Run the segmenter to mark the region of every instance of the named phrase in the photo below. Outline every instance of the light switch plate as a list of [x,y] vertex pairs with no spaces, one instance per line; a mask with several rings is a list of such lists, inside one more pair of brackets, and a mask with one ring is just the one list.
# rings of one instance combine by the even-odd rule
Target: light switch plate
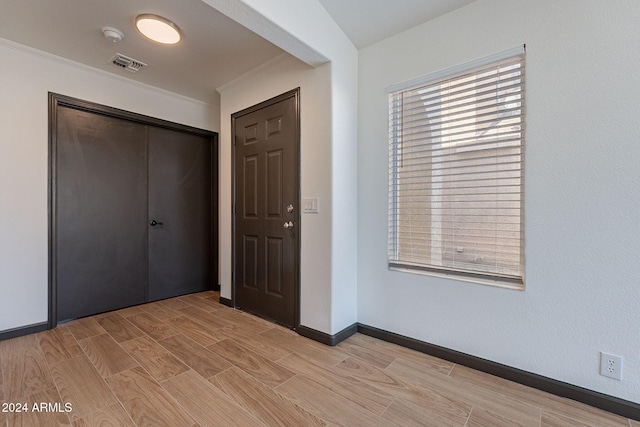
[[303,213],[319,213],[319,199],[317,198],[304,198],[303,201]]

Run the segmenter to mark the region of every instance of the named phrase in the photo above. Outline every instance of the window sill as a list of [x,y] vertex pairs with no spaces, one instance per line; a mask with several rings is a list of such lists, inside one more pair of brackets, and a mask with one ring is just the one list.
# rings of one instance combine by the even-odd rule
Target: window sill
[[519,282],[489,278],[485,278],[474,276],[470,276],[459,274],[453,271],[449,272],[440,272],[428,270],[416,269],[408,267],[402,267],[394,265],[389,265],[389,270],[393,271],[448,279],[470,283],[480,284],[482,285],[514,290],[524,291],[525,289],[524,282],[517,283]]

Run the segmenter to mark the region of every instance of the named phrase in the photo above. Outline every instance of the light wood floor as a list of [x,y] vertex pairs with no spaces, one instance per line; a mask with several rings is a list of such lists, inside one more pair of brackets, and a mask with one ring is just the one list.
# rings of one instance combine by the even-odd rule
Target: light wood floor
[[[300,426],[327,425],[361,426],[391,425],[464,426],[605,426],[640,427],[640,423],[494,377],[360,334],[355,335],[336,347],[331,348],[299,336],[291,331],[219,304],[217,293],[207,292],[143,305],[62,324],[54,330],[0,342],[0,402],[27,403],[27,413],[0,413],[0,426],[91,425],[110,426]],[[37,412],[32,409],[41,403],[50,404],[50,409],[62,412]],[[64,403],[70,404],[72,411],[65,413]]]

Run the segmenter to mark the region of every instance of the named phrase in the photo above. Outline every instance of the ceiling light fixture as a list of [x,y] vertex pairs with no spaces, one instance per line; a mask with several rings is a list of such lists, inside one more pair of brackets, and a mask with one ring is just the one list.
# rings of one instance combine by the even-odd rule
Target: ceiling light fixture
[[180,30],[174,23],[167,19],[157,15],[151,14],[141,14],[136,17],[135,22],[136,27],[143,35],[152,40],[162,44],[166,44],[170,45],[179,43],[181,41],[182,37]]

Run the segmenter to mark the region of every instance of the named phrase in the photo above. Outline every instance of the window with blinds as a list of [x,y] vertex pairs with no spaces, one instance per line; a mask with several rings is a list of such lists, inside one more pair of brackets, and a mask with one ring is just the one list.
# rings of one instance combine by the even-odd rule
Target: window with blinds
[[412,80],[389,89],[389,266],[395,269],[451,274],[519,287],[523,285],[523,183],[524,137],[524,46],[450,70]]

